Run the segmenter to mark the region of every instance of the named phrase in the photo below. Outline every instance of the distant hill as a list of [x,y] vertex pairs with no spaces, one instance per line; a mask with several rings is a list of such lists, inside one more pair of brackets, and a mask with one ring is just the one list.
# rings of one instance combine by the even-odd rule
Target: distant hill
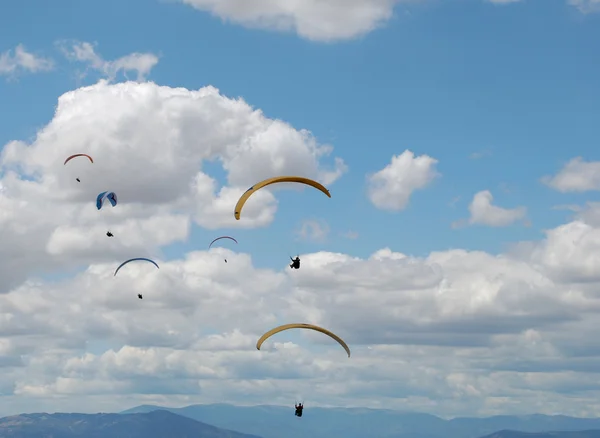
[[64,413],[48,414],[44,413],[16,415],[0,419],[0,438],[261,438],[259,437],[217,428],[164,410],[156,410],[152,412],[122,415],[118,414],[86,414]]
[[[484,418],[458,418],[447,420],[428,414],[376,409],[354,408],[322,408],[306,406],[303,418],[295,418],[293,406],[257,406],[247,407],[224,404],[212,404],[210,405],[194,405],[181,408],[169,408],[145,405],[128,410],[123,413],[140,412],[150,412],[157,409],[162,409],[222,428],[257,435],[268,438],[348,438],[478,438],[501,431],[514,430],[525,432],[570,431],[581,431],[600,430],[600,419],[587,419],[562,416],[533,415],[517,416],[496,416]],[[588,438],[584,436],[576,438]]]
[[480,438],[600,438],[600,430],[577,431],[557,432],[551,432],[531,433],[507,430],[503,430]]

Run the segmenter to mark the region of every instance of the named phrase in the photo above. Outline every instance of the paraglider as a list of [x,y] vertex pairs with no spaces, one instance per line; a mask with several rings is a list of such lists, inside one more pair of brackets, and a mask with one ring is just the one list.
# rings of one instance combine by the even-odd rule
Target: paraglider
[[[213,240],[209,245],[209,250],[213,244],[214,243],[219,240],[224,239],[229,239],[233,241],[237,244],[238,244],[237,240],[235,238],[228,236],[222,236]],[[227,259],[224,259],[225,263],[227,263]]]
[[237,240],[235,238],[228,236],[222,236],[213,240],[209,245],[209,250],[215,242],[222,239],[229,239],[233,241],[237,244],[238,244]]
[[[117,197],[116,193],[112,192],[104,191],[106,192],[101,192],[97,197],[96,202],[96,206],[99,211],[103,206],[104,204],[105,199],[106,201],[107,199],[114,208],[117,204]],[[113,237],[113,234],[109,231],[105,234],[109,237]]]
[[301,403],[295,405],[295,415],[299,417],[302,417],[303,409],[303,404]]
[[114,208],[117,204],[117,197],[116,193],[107,191],[103,192],[101,192],[97,197],[96,202],[96,206],[99,211],[103,206],[104,204],[105,199],[106,201],[107,199]]
[[[75,154],[70,156],[64,161],[64,165],[65,165],[72,159],[78,157],[87,157],[91,163],[94,163],[93,158],[90,156],[86,154]],[[81,181],[77,176],[76,180],[77,182],[81,182]]]
[[291,256],[290,259],[293,262],[290,264],[290,268],[295,269],[299,269],[300,267],[300,259],[298,255],[294,260]]
[[250,196],[263,187],[276,183],[289,182],[293,182],[302,183],[314,187],[322,192],[331,199],[331,195],[327,188],[318,182],[307,178],[294,176],[281,176],[278,177],[267,179],[260,182],[249,188],[239,199],[234,210],[234,217],[239,221],[242,208]]
[[159,268],[158,264],[154,261],[150,259],[146,258],[133,258],[128,260],[127,260],[120,265],[118,267],[115,271],[114,276],[116,276],[116,275],[121,268],[127,264],[133,261],[146,261],[151,263],[159,269]]
[[93,159],[90,155],[86,154],[78,153],[80,154],[75,154],[70,156],[64,161],[64,165],[68,164],[66,163],[68,162],[74,158],[79,157],[87,157],[91,163],[94,163]]
[[257,342],[256,347],[259,351],[263,343],[270,337],[282,331],[289,330],[289,329],[298,328],[314,330],[322,333],[330,337],[339,343],[344,349],[350,358],[351,353],[348,346],[340,337],[326,329],[319,327],[315,325],[302,323],[297,323],[293,324],[288,324],[282,325],[271,330],[264,334]]

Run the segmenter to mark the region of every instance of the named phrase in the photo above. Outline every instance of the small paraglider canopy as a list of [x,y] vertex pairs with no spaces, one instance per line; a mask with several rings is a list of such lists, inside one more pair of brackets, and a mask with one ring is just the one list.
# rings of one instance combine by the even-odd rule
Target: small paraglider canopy
[[103,206],[105,201],[107,199],[114,208],[117,204],[117,197],[116,193],[107,191],[103,192],[101,192],[97,197],[96,202],[96,206],[99,211]]
[[[64,166],[65,165],[71,160],[74,158],[79,157],[87,157],[91,163],[94,163],[93,159],[90,155],[79,153],[81,154],[75,154],[68,157],[66,159],[64,162]],[[81,182],[80,178],[78,176],[76,179],[77,182]]]
[[236,220],[239,220],[242,209],[248,198],[258,190],[268,185],[286,182],[293,182],[305,184],[314,187],[322,192],[331,199],[331,195],[327,188],[318,182],[307,178],[295,176],[281,176],[264,180],[249,188],[240,198],[235,206],[234,213]]
[[326,329],[315,325],[302,323],[295,323],[293,324],[287,324],[279,326],[265,333],[257,342],[256,347],[259,351],[263,343],[270,337],[282,331],[297,328],[314,330],[322,333],[330,337],[336,341],[344,348],[350,358],[351,353],[348,346],[340,337]]
[[222,239],[229,239],[233,241],[237,244],[238,244],[238,242],[235,238],[228,236],[222,236],[213,240],[209,245],[209,250],[215,242]]
[[79,157],[87,157],[91,163],[94,163],[93,159],[90,155],[81,153],[77,154],[75,154],[70,156],[64,161],[64,165],[65,165],[71,160],[74,158]]
[[129,263],[133,261],[146,261],[151,263],[159,269],[159,268],[158,264],[154,261],[150,259],[146,258],[133,258],[128,260],[127,260],[120,265],[119,265],[115,271],[114,276],[116,276],[119,270],[124,266]]
[[[223,239],[229,239],[233,241],[237,244],[238,244],[238,242],[235,238],[228,236],[222,236],[215,239],[210,243],[208,248],[210,249],[213,244],[217,241]],[[225,263],[227,263],[227,259],[224,259]]]

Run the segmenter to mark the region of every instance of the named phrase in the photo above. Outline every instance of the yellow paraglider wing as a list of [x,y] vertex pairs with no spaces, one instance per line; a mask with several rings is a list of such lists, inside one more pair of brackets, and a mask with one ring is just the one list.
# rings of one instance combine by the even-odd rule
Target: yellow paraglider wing
[[238,219],[239,221],[242,208],[249,197],[258,190],[268,185],[283,182],[293,182],[302,183],[314,187],[322,192],[331,199],[331,195],[327,188],[318,182],[307,178],[294,176],[281,176],[264,180],[249,188],[240,198],[235,206],[234,215],[237,221]]
[[262,345],[268,338],[277,333],[287,330],[295,328],[311,329],[322,333],[330,337],[335,340],[344,348],[350,358],[351,353],[348,346],[340,337],[333,333],[323,328],[314,325],[301,323],[294,324],[288,324],[282,325],[271,330],[264,334],[257,342],[256,347],[258,351]]

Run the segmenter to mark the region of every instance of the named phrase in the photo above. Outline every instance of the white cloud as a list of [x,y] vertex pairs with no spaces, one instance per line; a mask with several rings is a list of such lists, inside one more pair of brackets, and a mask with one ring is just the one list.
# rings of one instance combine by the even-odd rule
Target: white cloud
[[[5,172],[0,191],[0,259],[7,260],[0,265],[0,293],[24,280],[32,270],[47,270],[89,263],[96,260],[112,260],[116,255],[159,254],[159,247],[187,238],[191,219],[205,228],[233,227],[248,228],[268,225],[272,220],[278,204],[275,198],[267,188],[255,194],[247,203],[240,221],[233,219],[233,207],[237,199],[247,188],[267,175],[298,174],[317,179],[327,175],[331,184],[344,162],[338,159],[333,170],[321,164],[332,148],[320,146],[307,131],[297,131],[284,122],[269,119],[240,99],[228,99],[211,87],[193,91],[163,87],[150,83],[123,83],[112,85],[102,82],[61,95],[53,120],[40,131],[32,144],[16,141],[6,144],[0,156],[0,171]],[[204,160],[220,160],[226,172],[227,180],[220,183],[200,169]],[[107,190],[116,191],[120,204],[97,211],[94,203],[97,193]],[[66,156],[83,151],[94,157],[94,165],[85,158],[74,159],[63,165]],[[115,239],[105,237],[107,229],[114,233]]]
[[128,79],[127,72],[135,72],[137,81],[144,81],[151,71],[159,61],[158,57],[151,53],[132,53],[111,61],[104,60],[101,56],[97,54],[92,44],[87,42],[74,42],[58,41],[58,45],[60,49],[67,58],[71,60],[87,64],[89,69],[102,73],[110,82],[115,80],[119,72],[123,73],[126,79]]
[[[600,343],[597,338],[600,297],[596,292],[600,278],[588,276],[599,268],[589,264],[600,251],[600,239],[581,238],[589,243],[583,246],[560,228],[550,231],[546,240],[532,243],[531,251],[497,256],[475,251],[455,250],[431,253],[423,259],[383,249],[364,259],[342,254],[322,252],[304,255],[302,270],[281,272],[254,268],[250,256],[222,248],[188,254],[186,259],[160,262],[160,269],[133,264],[112,278],[112,264],[94,264],[75,278],[51,282],[29,281],[0,297],[0,350],[3,354],[0,388],[9,393],[0,399],[0,412],[43,410],[115,410],[141,403],[189,404],[199,402],[289,403],[289,394],[310,393],[311,405],[356,405],[408,409],[427,409],[442,415],[517,413],[527,408],[537,412],[598,415],[599,411],[597,378]],[[253,348],[259,334],[283,321],[306,321],[328,327],[346,339],[354,354],[347,360],[344,351],[329,339],[312,333],[283,333],[267,341],[261,353]],[[579,222],[564,227],[579,228]]]
[[219,18],[253,28],[269,29],[278,31],[293,32],[308,40],[329,42],[354,38],[368,33],[385,23],[392,17],[395,5],[401,3],[414,3],[414,0],[308,0],[301,2],[282,0],[181,0],[182,2],[202,11],[206,11]]
[[12,50],[8,50],[0,54],[0,75],[8,75],[12,76],[17,74],[22,71],[34,73],[52,70],[54,66],[53,61],[49,58],[39,56],[27,51],[23,45],[19,44],[15,49],[13,54]]
[[304,220],[301,224],[299,228],[296,232],[297,236],[302,240],[305,240],[315,242],[321,242],[325,241],[330,231],[330,228],[326,221],[322,220]]
[[367,177],[368,195],[371,202],[378,208],[386,210],[401,210],[406,207],[413,192],[429,185],[433,180],[439,176],[435,168],[438,161],[426,155],[416,157],[410,150],[406,150],[401,155],[393,156],[390,164],[377,172]]
[[586,162],[580,157],[576,157],[571,160],[561,169],[557,175],[553,176],[546,176],[542,178],[542,182],[554,189],[562,193],[575,192],[596,191],[600,190],[600,161],[592,162]]
[[[210,86],[196,91],[133,83],[111,85],[105,81],[61,96],[55,116],[30,145],[18,141],[6,145],[0,158],[0,336],[0,414],[28,411],[113,411],[143,403],[178,405],[208,402],[289,404],[291,394],[310,394],[311,405],[356,405],[430,411],[444,416],[531,412],[600,415],[600,388],[598,384],[600,287],[600,208],[593,202],[577,210],[575,220],[548,231],[543,241],[518,244],[510,253],[497,255],[459,249],[435,252],[421,258],[382,248],[366,258],[328,251],[304,255],[301,270],[257,268],[250,255],[219,247],[167,261],[160,253],[161,246],[187,238],[191,220],[206,226],[257,226],[271,222],[277,204],[269,191],[249,202],[239,225],[233,221],[232,204],[236,197],[265,174],[300,173],[316,178],[337,173],[322,164],[330,148],[321,146],[307,133],[266,117],[240,100],[227,99]],[[254,348],[257,337],[269,328],[289,320],[320,324],[343,336],[353,351],[351,360],[333,341],[314,333],[281,333],[267,342],[260,353]],[[120,205],[98,212],[92,203],[96,192],[108,189],[118,192]],[[142,263],[128,265],[114,278],[113,269],[124,256],[153,255],[161,269]],[[202,172],[203,162],[220,159],[226,172],[226,185]],[[76,159],[63,167],[64,157],[84,150],[96,158],[94,164]],[[410,165],[420,159],[408,152],[403,155]],[[114,240],[103,236],[108,225],[115,234]],[[41,269],[53,275],[45,279],[36,275]],[[420,167],[430,169],[434,160],[429,158]],[[240,159],[259,167],[241,166]]]
[[[493,200],[493,196],[490,191],[485,190],[475,194],[471,203],[469,206],[470,216],[468,220],[468,224],[475,225],[484,225],[492,227],[504,227],[512,224],[517,221],[525,218],[528,210],[524,207],[517,207],[512,209],[508,209],[496,206],[492,204]],[[459,227],[465,225],[465,221],[461,220],[453,223],[453,227]]]
[[[284,32],[292,32],[307,40],[322,42],[331,42],[352,39],[365,35],[384,25],[391,19],[397,6],[424,3],[420,0],[306,0],[301,2],[285,0],[178,0],[200,11],[207,12],[223,20],[235,23],[246,27]],[[578,8],[583,13],[600,11],[600,0],[567,0],[568,4]],[[492,3],[502,5],[519,2],[523,0],[483,0]]]

